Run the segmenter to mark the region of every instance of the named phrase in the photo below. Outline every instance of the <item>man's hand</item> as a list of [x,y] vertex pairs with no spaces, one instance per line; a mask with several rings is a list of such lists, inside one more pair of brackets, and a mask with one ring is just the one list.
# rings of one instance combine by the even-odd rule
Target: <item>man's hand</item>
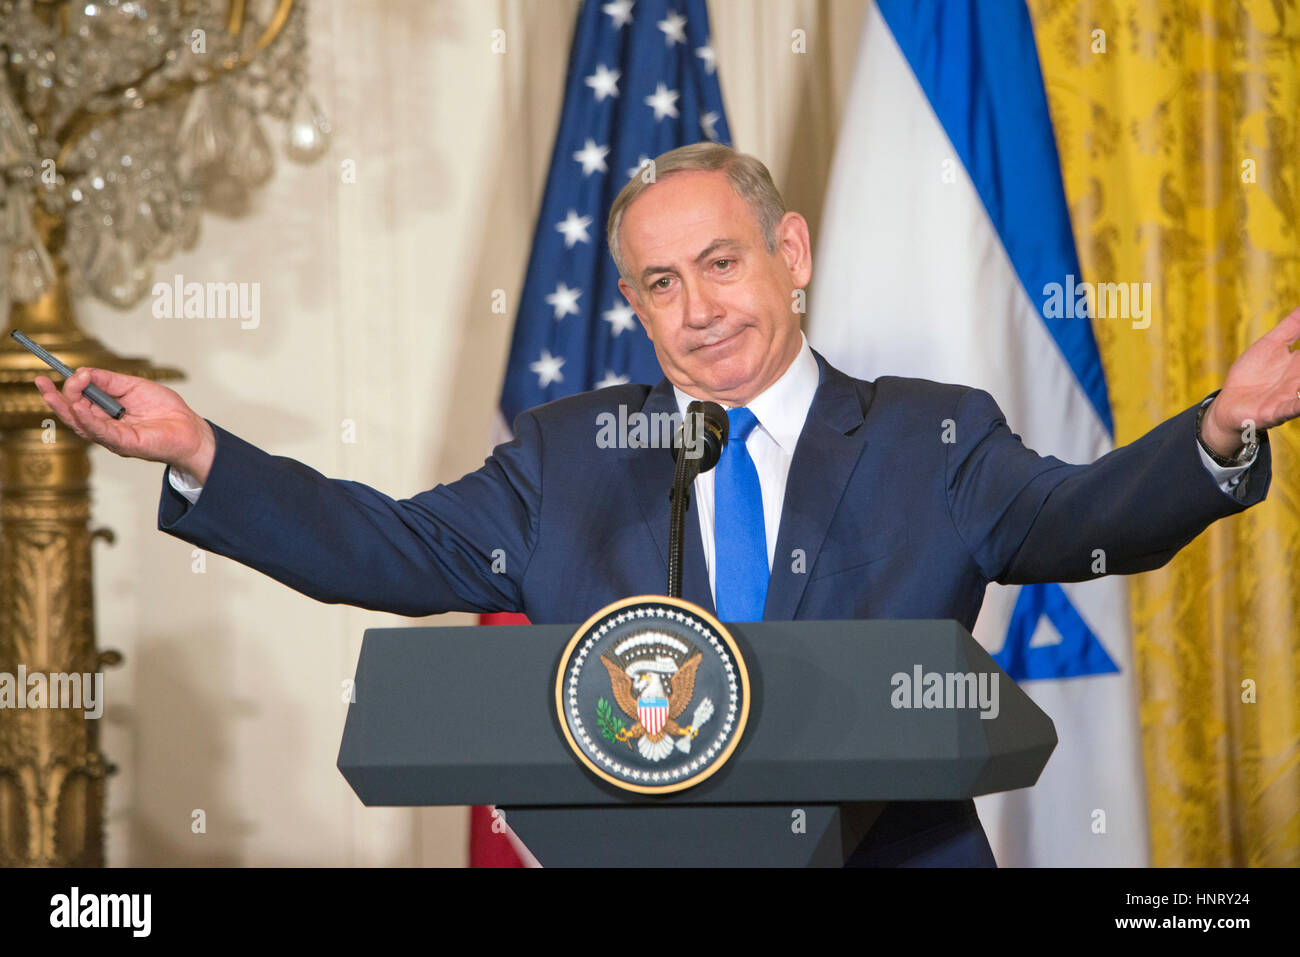
[[1300,353],[1292,353],[1288,347],[1300,337],[1300,308],[1298,308],[1249,347],[1231,366],[1223,388],[1211,403],[1202,420],[1201,438],[1211,450],[1225,458],[1232,458],[1244,447],[1244,432],[1252,426],[1256,433],[1300,416]]
[[[190,408],[175,391],[154,381],[90,367],[81,367],[64,383],[60,392],[47,376],[37,376],[35,383],[46,402],[62,421],[81,437],[99,444],[119,455],[164,463],[194,475],[201,484],[205,482],[215,454],[216,440],[210,425]],[[81,394],[91,382],[120,402],[126,410],[120,419],[114,419]]]

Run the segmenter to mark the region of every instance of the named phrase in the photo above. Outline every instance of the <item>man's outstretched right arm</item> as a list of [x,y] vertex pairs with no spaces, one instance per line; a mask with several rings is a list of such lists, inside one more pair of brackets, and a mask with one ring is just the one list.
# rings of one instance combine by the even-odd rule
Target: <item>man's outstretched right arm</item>
[[158,529],[256,569],[317,600],[417,616],[450,611],[522,611],[518,584],[535,542],[540,488],[540,468],[535,421],[525,414],[517,423],[521,435],[497,449],[481,469],[457,481],[400,501],[362,483],[329,478],[292,458],[271,455],[212,423],[218,451],[194,504],[172,487],[169,468],[163,482],[158,517]]
[[[459,480],[399,501],[361,483],[328,478],[296,460],[269,454],[192,412],[174,392],[161,384],[100,370],[79,370],[60,393],[47,381],[37,383],[48,403],[77,433],[122,455],[167,463],[157,521],[160,530],[256,569],[315,599],[418,617],[448,611],[523,611],[520,584],[536,541],[540,503],[540,434],[535,420],[527,413],[518,419],[516,440],[499,447],[483,467]],[[91,380],[123,403],[128,412],[116,422],[81,398],[80,391]],[[202,487],[194,502],[171,486],[171,469],[188,472]],[[205,449],[204,436],[211,433],[212,449]]]

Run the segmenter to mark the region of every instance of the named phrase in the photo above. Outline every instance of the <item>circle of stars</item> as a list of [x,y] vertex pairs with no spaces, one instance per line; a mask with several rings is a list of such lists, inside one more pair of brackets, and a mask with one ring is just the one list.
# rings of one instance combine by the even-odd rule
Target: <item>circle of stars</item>
[[[714,757],[725,748],[736,722],[740,704],[740,694],[738,678],[730,650],[712,630],[693,616],[676,609],[645,605],[620,612],[592,630],[577,648],[566,669],[568,723],[575,740],[581,742],[584,752],[613,775],[627,782],[645,785],[668,785],[692,776],[708,767]],[[581,715],[577,691],[583,665],[597,642],[610,632],[629,622],[646,619],[674,621],[692,628],[703,642],[709,645],[722,661],[727,683],[727,707],[722,719],[722,726],[703,752],[697,752],[690,761],[670,769],[655,771],[628,766],[607,754],[586,728]]]

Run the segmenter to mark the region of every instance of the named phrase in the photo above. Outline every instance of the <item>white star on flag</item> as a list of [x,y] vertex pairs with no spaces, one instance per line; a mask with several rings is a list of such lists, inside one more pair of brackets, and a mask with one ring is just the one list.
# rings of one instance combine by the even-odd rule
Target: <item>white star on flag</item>
[[611,17],[612,24],[615,28],[619,28],[631,22],[632,16],[632,10],[635,0],[616,0],[616,2],[605,3],[602,7],[602,11]]
[[584,82],[593,89],[597,102],[601,102],[606,96],[619,97],[619,92],[617,86],[618,81],[621,75],[621,71],[608,69],[604,64],[598,64],[595,73],[586,77]]
[[680,94],[675,90],[669,90],[662,81],[657,84],[655,92],[645,98],[645,102],[654,109],[655,119],[660,120],[667,116],[675,118],[679,116],[675,103]]
[[627,174],[629,179],[636,176],[648,165],[653,161],[643,153],[638,156],[637,166],[628,169]]
[[576,242],[591,242],[586,228],[592,224],[592,216],[579,216],[575,210],[570,209],[565,220],[556,224],[556,229],[564,234],[566,248],[572,248]]
[[686,43],[684,28],[688,20],[675,11],[669,11],[665,19],[658,22],[657,26],[665,35],[666,44],[670,47],[676,43]]
[[618,375],[611,370],[607,370],[605,377],[594,384],[593,389],[600,389],[616,385],[627,384],[630,380],[628,376],[624,375]]
[[621,303],[615,302],[614,306],[602,313],[602,319],[610,323],[612,327],[612,335],[616,337],[623,331],[629,331],[635,328],[635,313],[631,306],[625,302]]
[[717,141],[718,138],[715,126],[720,117],[718,113],[714,111],[710,111],[703,114],[700,119],[701,128],[706,138],[712,141]]
[[607,172],[605,157],[609,152],[609,146],[598,146],[593,139],[588,137],[582,150],[574,152],[573,158],[582,164],[584,176],[589,176],[593,171]]
[[581,289],[567,287],[565,283],[559,281],[555,292],[545,297],[546,303],[554,307],[555,319],[559,320],[568,314],[578,315],[577,301],[581,294]]
[[565,361],[563,357],[556,357],[551,355],[548,350],[543,349],[541,356],[536,362],[531,363],[529,369],[539,376],[539,388],[544,388],[554,382],[560,382],[564,380],[560,370]]
[[711,39],[703,46],[696,49],[695,53],[705,64],[706,73],[713,74],[716,68],[715,53],[711,45]]

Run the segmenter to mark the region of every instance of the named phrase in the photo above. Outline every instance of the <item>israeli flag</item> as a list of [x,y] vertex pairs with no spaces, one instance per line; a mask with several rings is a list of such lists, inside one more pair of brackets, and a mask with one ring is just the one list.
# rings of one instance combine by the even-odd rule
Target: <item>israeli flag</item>
[[[862,379],[892,374],[967,384],[990,392],[1028,448],[1070,462],[1089,463],[1113,448],[1113,423],[1099,354],[1088,316],[1046,307],[1047,290],[1081,279],[1029,12],[1021,0],[874,0],[867,14],[815,255],[815,277],[809,311],[809,341],[835,366]],[[975,631],[976,638],[1055,722],[1060,742],[1035,788],[977,799],[977,806],[1000,866],[1146,866],[1150,859],[1126,581],[1114,576],[1081,583],[1012,587],[990,584]]]

